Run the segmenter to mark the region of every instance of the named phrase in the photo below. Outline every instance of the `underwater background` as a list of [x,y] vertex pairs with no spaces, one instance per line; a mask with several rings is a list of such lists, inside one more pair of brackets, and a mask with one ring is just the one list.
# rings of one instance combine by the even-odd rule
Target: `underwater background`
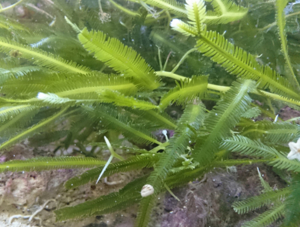
[[[300,1],[262,0],[34,0],[8,1],[0,0],[0,209],[0,226],[72,226],[99,227],[160,226],[164,227],[195,226],[297,226],[299,222],[299,185],[300,159],[297,155],[298,149],[300,106],[299,70],[300,36]],[[143,191],[145,185],[150,186],[150,191]]]

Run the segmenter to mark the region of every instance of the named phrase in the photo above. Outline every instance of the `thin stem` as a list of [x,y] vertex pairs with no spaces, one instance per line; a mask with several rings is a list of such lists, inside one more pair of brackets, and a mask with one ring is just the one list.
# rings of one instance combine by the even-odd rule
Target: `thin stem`
[[11,5],[4,8],[2,8],[0,9],[0,13],[7,10],[11,9],[21,3],[23,0],[21,0],[17,2],[16,3]]
[[[300,102],[296,100],[290,99],[276,94],[257,89],[252,92],[254,94],[260,95],[264,95],[270,98],[282,101],[300,106]],[[186,79],[190,80],[191,79],[171,72],[160,71],[156,71],[156,75],[166,77],[172,78],[178,80],[186,80]],[[212,84],[208,84],[207,88],[212,90],[216,90],[221,92],[225,92],[229,90],[230,88],[231,87],[216,85]]]
[[160,150],[165,150],[166,146],[170,145],[169,144],[169,142],[164,142],[166,143],[163,143],[149,151],[149,153],[154,153],[155,154]]
[[167,16],[168,20],[166,30],[170,30],[169,29],[170,26],[169,26],[172,19],[172,18],[168,10],[165,11],[165,12]]
[[285,121],[286,122],[290,122],[300,120],[300,117],[294,117],[296,118],[292,118]]
[[184,61],[188,56],[189,54],[197,50],[197,48],[193,48],[191,49],[185,53],[178,63],[173,69],[171,72],[174,73],[175,73],[175,72]]
[[165,71],[167,64],[169,60],[170,56],[172,52],[172,50],[168,55],[163,68],[163,71]]
[[101,0],[98,0],[98,4],[100,13],[103,13],[101,2]]
[[[270,29],[272,27],[277,25],[277,22],[274,22],[258,30],[260,31],[264,31]],[[285,17],[286,19],[293,16],[298,15],[300,14],[300,11],[298,11],[293,13],[292,13],[288,15]]]
[[158,46],[158,57],[160,68],[161,71],[163,69],[162,65],[161,56],[160,49]]
[[109,0],[115,7],[127,14],[134,17],[137,16],[137,17],[141,17],[141,16],[140,14],[130,10],[118,4],[112,0]]

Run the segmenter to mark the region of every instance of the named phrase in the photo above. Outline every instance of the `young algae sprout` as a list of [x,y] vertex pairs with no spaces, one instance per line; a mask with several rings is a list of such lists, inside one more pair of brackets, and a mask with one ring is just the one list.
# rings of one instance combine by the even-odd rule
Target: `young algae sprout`
[[99,18],[102,23],[109,22],[111,17],[110,14],[103,12],[101,2],[101,0],[98,0],[99,10]]
[[96,182],[96,185],[100,180],[101,178],[108,166],[111,162],[113,158],[114,157],[115,157],[120,160],[124,160],[124,158],[123,158],[114,151],[109,141],[106,137],[105,135],[104,138],[104,139],[108,147],[110,152],[111,152],[111,154],[108,160],[102,170]]

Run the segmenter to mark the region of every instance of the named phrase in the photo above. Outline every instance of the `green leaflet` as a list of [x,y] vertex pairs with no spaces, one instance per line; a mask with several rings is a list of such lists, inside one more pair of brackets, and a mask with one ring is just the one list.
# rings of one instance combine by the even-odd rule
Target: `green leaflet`
[[281,42],[281,49],[283,53],[285,60],[289,70],[289,73],[287,73],[288,77],[295,83],[297,88],[299,89],[300,87],[299,83],[294,72],[290,59],[288,55],[287,39],[285,29],[285,25],[286,23],[285,19],[284,8],[286,7],[288,0],[276,0],[276,17],[278,28],[279,35]]
[[116,109],[112,108],[111,107],[102,105],[98,108],[94,109],[88,107],[84,107],[85,110],[93,116],[96,116],[101,119],[101,124],[104,125],[109,128],[116,129],[122,132],[129,138],[134,138],[136,143],[146,143],[146,144],[150,143],[154,143],[160,145],[161,143],[159,142],[147,133],[143,128],[139,127],[136,128],[129,124],[129,120],[123,112],[123,116],[120,116]]
[[66,207],[55,211],[56,217],[58,221],[61,221],[69,219],[77,219],[88,216],[106,213],[113,212],[124,208],[136,203],[140,200],[141,196],[140,197],[139,189],[145,184],[146,177],[143,177],[135,180],[128,184],[118,192],[114,192],[108,195],[102,196],[96,199],[88,201],[72,207]]
[[85,67],[77,65],[76,63],[62,59],[62,58],[41,50],[20,44],[13,41],[9,41],[4,38],[0,38],[0,52],[10,53],[13,49],[13,51],[17,51],[19,57],[28,59],[37,65],[51,69],[56,71],[68,73],[76,73],[85,74],[89,72],[90,70]]
[[[88,201],[73,207],[66,207],[55,211],[57,218],[57,220],[61,221],[69,219],[77,219],[82,217],[86,217],[94,215],[99,215],[114,212],[125,208],[133,204],[138,203],[141,199],[140,190],[146,182],[148,175],[147,175],[133,181],[128,184],[118,192],[114,192],[108,195],[104,195],[94,200]],[[192,180],[199,176],[203,175],[203,168],[198,168],[191,171],[182,171],[178,173],[173,174],[166,179],[166,184],[171,188],[179,186]],[[165,187],[161,189],[165,192]]]
[[2,122],[0,126],[0,133],[1,137],[5,137],[9,138],[15,135],[16,132],[19,132],[26,126],[31,122],[35,115],[35,114],[39,112],[39,108],[29,105],[21,105],[17,106],[9,106],[0,108],[0,117]]
[[276,221],[284,216],[284,213],[285,205],[281,204],[282,205],[278,205],[267,211],[258,216],[250,221],[243,224],[242,227],[257,227],[268,226],[272,223]]
[[299,137],[300,133],[300,128],[298,125],[289,123],[287,122],[278,122],[274,123],[267,121],[260,121],[260,123],[258,124],[254,124],[249,127],[248,126],[243,134],[244,135],[248,137],[259,139],[263,141],[277,143],[286,143],[291,141]]
[[287,155],[282,153],[279,153],[277,156],[277,158],[270,162],[268,163],[271,165],[279,169],[291,171],[300,172],[300,162],[297,160],[291,160],[287,159]]
[[246,137],[240,136],[233,136],[235,137],[224,139],[219,147],[222,149],[226,149],[235,152],[239,152],[244,155],[249,155],[253,157],[261,157],[267,160],[269,164],[279,169],[300,172],[300,162],[296,160],[291,160],[287,159],[287,155],[277,151],[275,148],[267,146],[259,140],[252,140]]
[[279,200],[284,198],[284,197],[290,193],[290,189],[288,188],[284,188],[284,189],[277,191],[272,191],[264,193],[258,196],[251,197],[242,201],[238,201],[234,202],[232,206],[233,206],[235,212],[242,214],[247,213],[253,210],[261,208],[263,206],[267,205],[267,206],[274,202],[275,200]]
[[107,90],[100,94],[100,100],[105,103],[112,103],[118,106],[125,106],[130,107],[135,109],[146,110],[157,109],[158,107],[149,102],[148,102],[141,100],[136,99],[138,98],[131,97],[127,97],[118,92],[109,90]]
[[285,206],[285,213],[284,226],[299,226],[300,223],[299,218],[299,214],[300,210],[297,208],[299,208],[300,196],[300,179],[299,174],[295,174],[292,179],[291,183],[289,186],[290,193],[289,195],[284,202]]
[[39,111],[39,109],[38,108],[35,108],[31,109],[27,109],[21,112],[17,115],[6,121],[1,124],[0,129],[0,135],[3,137],[9,138],[15,136],[17,131],[18,132],[24,130],[24,127],[28,126],[33,119]]
[[1,93],[7,94],[6,95],[5,97],[9,98],[18,99],[29,99],[36,96],[38,92],[45,90],[48,86],[55,82],[56,76],[55,74],[48,74],[40,71],[38,72],[32,72],[20,77],[15,77],[13,76],[8,79],[4,82],[2,87],[0,89]]
[[156,77],[153,71],[147,64],[143,58],[139,55],[132,49],[124,45],[118,40],[114,38],[109,38],[107,39],[105,34],[99,31],[98,32],[94,31],[89,32],[86,28],[78,35],[78,38],[84,47],[86,49],[90,52],[93,53],[98,60],[102,61],[115,70],[121,73],[126,77],[131,77],[135,80],[138,85],[151,90],[156,89],[160,84],[156,81]]
[[245,112],[242,116],[244,118],[254,118],[258,117],[261,113],[261,111],[257,106],[255,107],[254,107]]
[[80,157],[81,156],[77,157],[57,157],[53,158],[47,157],[36,158],[25,160],[12,160],[7,162],[1,163],[0,164],[0,172],[9,171],[38,171],[54,169],[69,168],[85,168],[105,165],[106,161],[101,160],[92,158]]
[[66,97],[74,99],[85,99],[83,98],[92,99],[98,99],[100,94],[106,90],[110,90],[117,91],[123,94],[134,94],[137,90],[135,85],[130,81],[115,75],[109,75],[98,73],[92,73],[84,76],[71,75],[73,76],[57,75],[57,81],[53,83],[48,87],[46,88],[46,92],[54,93],[61,97]]
[[275,158],[278,153],[274,148],[264,145],[261,141],[257,140],[255,141],[243,136],[238,135],[236,136],[231,137],[233,138],[228,138],[223,140],[220,146],[221,149],[224,149],[229,150],[235,152],[240,152],[241,154],[248,155],[255,157],[261,157],[267,159],[271,158]]
[[24,111],[29,111],[35,109],[35,107],[30,105],[19,105],[17,106],[12,106],[4,107],[0,108],[0,121],[2,122],[6,121],[10,119],[12,119],[19,114]]
[[154,122],[158,124],[161,128],[174,129],[177,127],[174,120],[169,116],[165,113],[160,113],[154,110],[148,110],[142,111],[134,109],[129,109],[129,111],[153,123]]
[[13,97],[15,98],[21,96],[20,98],[36,96],[38,92],[51,93],[63,98],[67,98],[80,100],[87,99],[94,99],[99,101],[99,94],[100,94],[107,90],[117,91],[123,94],[128,95],[135,94],[137,90],[136,86],[131,81],[116,75],[108,75],[101,73],[97,73],[93,72],[85,75],[71,75],[63,73],[44,75],[40,77],[36,74],[32,75],[28,75],[19,79],[13,78],[10,79],[5,82],[2,91],[9,97]]
[[6,141],[0,145],[0,150],[2,150],[21,140],[34,134],[41,130],[47,125],[58,118],[59,117],[68,109],[68,105],[67,107],[63,108],[58,112],[54,115],[42,121],[28,129],[20,133],[16,136]]
[[186,6],[187,16],[189,20],[189,24],[190,24],[196,28],[198,35],[200,35],[204,28],[204,23],[206,15],[206,9],[205,4],[203,0],[187,0],[186,3],[187,3]]
[[2,83],[4,82],[12,76],[17,76],[15,77],[23,76],[31,72],[40,71],[43,69],[41,67],[33,66],[24,66],[22,67],[16,67],[8,69],[2,68],[0,68],[0,82]]
[[211,3],[214,8],[214,12],[208,11],[208,12],[205,18],[205,23],[210,24],[226,24],[230,22],[242,19],[247,13],[249,9],[236,5],[233,1],[229,0],[206,0],[207,2],[211,2]]
[[209,114],[204,123],[209,133],[208,137],[203,142],[203,138],[199,138],[196,143],[195,148],[193,152],[192,157],[201,164],[206,164],[212,161],[215,153],[218,149],[222,138],[227,136],[232,128],[238,123],[241,116],[248,109],[251,102],[251,97],[247,94],[255,88],[255,84],[250,80],[243,80],[238,82],[234,82],[232,88],[226,92],[224,98],[219,101],[215,107]]
[[176,129],[175,136],[171,138],[169,142],[170,144],[165,151],[161,156],[158,162],[155,164],[154,171],[152,172],[147,180],[147,184],[153,185],[154,190],[154,194],[149,196],[142,199],[136,223],[136,226],[140,227],[147,226],[149,221],[151,212],[156,200],[156,197],[163,187],[163,183],[167,176],[170,170],[174,164],[180,157],[180,155],[184,154],[190,140],[193,136],[195,131],[199,130],[200,127],[204,118],[204,109],[202,105],[196,104],[195,105],[190,104],[186,108],[183,114],[178,123],[178,128]]
[[[111,163],[107,168],[102,177],[105,177],[110,176],[116,173],[122,172],[126,172],[139,169],[152,167],[154,163],[158,161],[160,155],[159,154],[151,155],[153,154],[149,155],[140,155],[126,159],[127,160],[117,162],[115,163]],[[102,167],[98,168],[95,168],[87,171],[81,175],[79,176],[74,177],[70,179],[65,183],[65,187],[68,189],[74,188],[87,183],[90,182],[96,181],[98,177],[100,172],[102,171]]]
[[159,108],[163,110],[164,109],[170,104],[174,102],[178,104],[182,104],[187,102],[190,101],[196,97],[202,97],[206,93],[207,87],[207,77],[205,76],[193,76],[191,80],[187,79],[179,84],[174,89],[169,91],[166,95],[163,96],[160,102]]
[[29,33],[28,27],[27,29],[24,25],[25,24],[19,25],[21,24],[11,19],[4,15],[1,15],[0,18],[0,28],[3,28],[8,30],[11,31],[17,30],[18,31],[23,31],[27,33]]
[[256,61],[254,56],[235,46],[225,39],[225,37],[213,31],[206,31],[202,33],[198,42],[198,50],[206,56],[210,57],[214,61],[221,65],[230,73],[244,78],[249,79],[257,80],[260,88],[268,87],[274,92],[284,96],[287,96],[300,101],[300,97],[299,93],[293,90],[289,82],[267,66],[262,66]]

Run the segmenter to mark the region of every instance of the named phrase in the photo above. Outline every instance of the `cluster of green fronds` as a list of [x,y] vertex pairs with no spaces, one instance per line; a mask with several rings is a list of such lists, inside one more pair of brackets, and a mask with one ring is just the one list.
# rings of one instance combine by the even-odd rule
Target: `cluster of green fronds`
[[[246,7],[229,0],[188,0],[184,3],[176,0],[132,0],[127,4],[117,0],[69,1],[56,0],[38,8],[27,2],[23,7],[36,13],[26,15],[38,22],[32,26],[26,19],[17,21],[6,8],[0,8],[0,13],[8,13],[0,17],[0,152],[5,156],[13,145],[28,139],[30,146],[55,146],[54,152],[74,149],[71,157],[38,157],[27,160],[11,160],[0,164],[0,171],[39,171],[63,168],[91,168],[82,174],[69,179],[65,184],[66,189],[73,189],[90,182],[95,183],[99,176],[106,177],[124,172],[147,169],[147,174],[130,182],[120,190],[85,202],[73,207],[62,207],[55,211],[59,221],[115,212],[139,202],[139,210],[136,222],[136,227],[147,227],[151,219],[151,213],[160,194],[179,186],[200,177],[215,167],[263,163],[275,167],[279,171],[293,173],[291,187],[273,190],[259,173],[259,177],[264,189],[261,195],[233,203],[234,210],[241,214],[264,207],[268,210],[242,226],[266,226],[274,222],[281,222],[288,227],[300,223],[299,208],[299,185],[300,159],[287,159],[287,144],[298,139],[300,135],[300,126],[292,121],[283,121],[276,113],[285,105],[300,109],[300,90],[297,65],[292,64],[299,59],[295,53],[300,52],[300,46],[294,43],[294,48],[290,48],[285,28],[289,28],[290,18],[300,13],[284,14],[287,1],[280,0],[267,12],[277,17],[275,22],[261,29],[256,27],[256,15]],[[268,34],[262,39],[261,32],[277,25],[279,31],[273,34],[271,43]],[[244,24],[256,34],[247,47],[248,36],[236,36],[245,33]],[[146,184],[153,188],[153,192],[145,196],[141,191]],[[250,6],[254,9],[265,9],[268,2]],[[108,161],[103,161],[104,151],[109,149],[111,155]],[[239,152],[243,158],[236,159],[228,152]],[[270,48],[254,49],[263,43],[267,45],[275,44]]]

